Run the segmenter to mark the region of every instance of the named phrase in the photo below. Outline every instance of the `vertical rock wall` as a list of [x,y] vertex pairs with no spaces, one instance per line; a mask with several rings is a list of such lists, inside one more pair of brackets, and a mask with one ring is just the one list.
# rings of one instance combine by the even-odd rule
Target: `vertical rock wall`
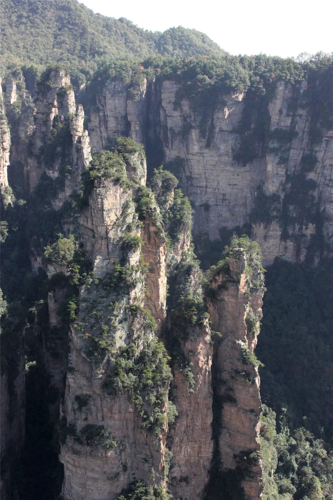
[[[169,489],[175,499],[204,499],[212,474],[217,449],[222,473],[241,472],[239,483],[248,500],[261,498],[261,470],[258,440],[260,402],[258,374],[251,355],[256,343],[257,324],[251,334],[245,318],[260,313],[261,290],[254,291],[248,280],[246,254],[230,264],[230,279],[217,275],[209,286],[215,298],[209,296],[208,303],[214,330],[222,334],[222,341],[213,340],[202,299],[201,278],[195,266],[186,267],[184,263],[190,254],[191,239],[188,224],[180,225],[176,241],[166,235],[167,225],[162,215],[173,204],[174,192],[170,192],[165,205],[157,203],[158,195],[145,190],[147,173],[145,159],[140,153],[118,150],[114,152],[123,170],[103,177],[98,170],[94,181],[83,186],[83,198],[75,198],[81,190],[81,173],[88,168],[91,160],[90,143],[98,152],[114,143],[117,136],[128,135],[141,142],[155,139],[163,144],[165,160],[185,158],[183,182],[195,206],[195,231],[207,230],[211,238],[216,237],[215,222],[230,227],[244,223],[253,204],[253,194],[265,171],[265,165],[252,165],[241,170],[230,161],[236,138],[232,130],[241,115],[243,95],[228,96],[228,104],[214,115],[214,140],[208,145],[200,135],[197,117],[185,99],[175,108],[176,83],[168,81],[149,89],[149,97],[145,85],[135,88],[136,96],[134,100],[122,82],[109,82],[97,97],[99,107],[91,111],[88,133],[84,128],[84,108],[76,103],[68,76],[63,71],[51,70],[40,85],[35,104],[34,119],[18,138],[16,143],[32,143],[31,154],[26,151],[21,158],[31,192],[46,179],[53,179],[58,187],[47,212],[61,214],[69,202],[72,210],[63,216],[61,223],[65,236],[75,235],[77,248],[92,265],[79,279],[76,315],[68,331],[63,330],[62,315],[68,289],[55,280],[70,280],[72,267],[45,262],[43,248],[54,241],[34,241],[31,250],[33,269],[44,268],[51,282],[48,294],[48,326],[41,332],[43,361],[51,386],[57,390],[56,414],[62,399],[59,430],[64,478],[62,493],[65,500],[115,500],[133,481],[142,480],[156,488]],[[214,429],[214,398],[218,400],[223,431]],[[161,368],[164,373],[154,372],[153,382],[142,387],[141,380],[149,379],[150,370]],[[173,298],[167,308],[167,273]],[[163,365],[167,355],[164,344],[171,358],[172,372]],[[162,381],[153,394],[149,391],[160,376]],[[144,128],[155,120],[157,127],[154,131]],[[225,203],[220,204],[221,189],[226,190]],[[143,198],[148,205],[144,214],[140,204]],[[55,357],[49,340],[61,355]],[[215,208],[199,210],[206,203]],[[157,360],[150,367],[152,351]],[[175,321],[171,308],[179,311]],[[216,388],[213,383],[212,374],[219,382]],[[192,318],[193,308],[199,314]],[[140,356],[148,356],[142,364]]]
[[[276,256],[292,261],[301,261],[306,258],[308,247],[321,229],[330,253],[332,244],[332,143],[332,130],[325,130],[323,139],[312,148],[309,137],[311,117],[308,108],[301,106],[307,89],[306,81],[295,85],[280,80],[267,109],[267,121],[271,134],[265,154],[243,165],[234,159],[234,153],[239,150],[241,142],[239,127],[246,100],[246,93],[236,93],[222,96],[225,104],[204,110],[195,109],[186,97],[179,99],[180,85],[173,80],[156,81],[147,86],[147,91],[139,93],[134,103],[122,82],[108,83],[97,98],[98,106],[91,112],[88,127],[91,134],[93,147],[99,150],[126,130],[129,136],[147,144],[151,167],[158,167],[158,163],[167,162],[169,168],[174,168],[181,180],[182,188],[194,206],[194,233],[199,251],[205,252],[210,247],[207,240],[219,241],[227,230],[232,232],[236,228],[249,231],[244,225],[251,223],[252,237],[262,245],[264,265],[271,264]],[[300,174],[310,181],[308,197],[313,197],[313,206],[302,206],[302,201],[295,196],[292,181]],[[266,202],[275,201],[275,205],[267,207],[267,214],[258,213],[258,192],[264,192]],[[317,160],[312,171],[304,171],[304,155],[315,154]],[[114,121],[109,126],[111,114]],[[290,217],[284,219],[287,211]]]
[[[215,346],[213,366],[215,378],[216,445],[215,456],[219,460],[221,473],[232,473],[244,489],[245,499],[256,500],[262,497],[262,466],[260,456],[260,443],[259,439],[260,425],[259,420],[261,411],[260,386],[257,361],[253,352],[257,342],[263,293],[263,272],[258,254],[259,248],[255,242],[244,248],[233,248],[223,264],[215,272],[209,285],[207,302],[213,329],[221,334],[221,338]],[[226,498],[231,498],[230,491],[226,493]]]
[[10,132],[7,121],[3,99],[2,83],[0,78],[0,132],[1,136],[0,145],[0,186],[4,188],[8,185],[8,179],[7,168],[10,162],[9,160],[10,146]]

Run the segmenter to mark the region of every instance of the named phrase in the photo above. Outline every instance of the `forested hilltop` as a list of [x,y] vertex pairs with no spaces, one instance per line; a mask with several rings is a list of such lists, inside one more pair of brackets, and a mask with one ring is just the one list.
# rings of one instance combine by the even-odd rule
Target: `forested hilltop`
[[6,67],[9,63],[24,64],[46,65],[59,62],[68,63],[72,71],[77,69],[84,74],[88,74],[95,70],[100,63],[107,61],[111,58],[140,59],[156,54],[175,57],[189,57],[197,55],[223,55],[224,51],[206,35],[197,31],[180,27],[169,29],[163,33],[149,31],[141,29],[125,18],[116,19],[97,14],[75,0],[3,0],[0,5],[1,25],[1,65]]

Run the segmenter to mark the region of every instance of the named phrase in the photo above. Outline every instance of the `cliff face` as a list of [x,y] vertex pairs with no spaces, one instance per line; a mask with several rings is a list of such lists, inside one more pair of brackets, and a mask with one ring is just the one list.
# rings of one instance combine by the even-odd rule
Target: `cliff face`
[[[269,140],[263,152],[244,165],[242,156],[247,154],[242,142],[241,125],[247,103],[247,97],[245,92],[220,96],[220,105],[197,109],[183,93],[181,85],[171,80],[157,81],[138,94],[134,103],[128,94],[127,86],[119,81],[107,84],[104,90],[97,97],[97,106],[91,114],[88,128],[91,132],[92,144],[97,150],[126,131],[134,139],[145,142],[153,149],[159,145],[159,160],[165,162],[178,173],[183,189],[195,208],[194,219],[194,233],[199,252],[209,249],[208,239],[213,240],[225,239],[225,234],[238,228],[249,231],[246,225],[250,223],[252,238],[259,242],[263,252],[264,265],[271,264],[276,256],[292,261],[301,261],[305,259],[310,242],[321,232],[330,252],[332,241],[332,183],[331,172],[333,144],[332,131],[326,130],[322,139],[312,147],[310,138],[311,128],[310,110],[302,104],[308,88],[306,82],[295,84],[282,81],[277,83],[274,95],[267,105],[265,119],[267,123]],[[301,180],[302,175],[311,203],[305,204],[295,185]],[[151,150],[151,158],[157,157]]]
[[[177,175],[194,208],[193,229],[198,252],[214,251],[234,231],[247,231],[262,247],[264,263],[270,264],[277,255],[293,261],[330,252],[333,213],[331,168],[333,151],[332,132],[326,131],[322,141],[310,145],[311,120],[308,109],[299,105],[306,85],[280,82],[265,109],[269,139],[264,150],[245,162],[241,126],[249,101],[246,93],[225,94],[216,106],[196,107],[178,83],[169,79],[139,80],[130,85],[115,77],[100,85],[92,103],[78,105],[67,73],[55,68],[44,73],[33,105],[26,91],[17,94],[13,85],[6,85],[8,114],[20,96],[21,112],[13,121],[11,147],[4,107],[2,113],[2,179],[5,187],[9,146],[14,167],[22,177],[15,190],[29,192],[25,232],[32,270],[44,278],[41,296],[45,306],[28,303],[27,307],[43,310],[43,319],[34,323],[39,365],[47,380],[45,390],[55,395],[48,405],[64,474],[61,494],[65,500],[114,500],[126,489],[143,481],[159,499],[169,491],[178,500],[231,500],[244,496],[248,500],[262,499],[262,469],[259,440],[260,401],[258,362],[255,356],[263,290],[263,278],[258,246],[247,239],[234,240],[218,265],[204,280],[191,246],[191,205],[177,188],[177,179],[167,170],[151,171],[163,160]],[[142,144],[146,146],[151,187],[147,188],[147,164]],[[23,366],[20,358],[19,380],[23,380]],[[313,245],[315,238],[321,241],[322,247]],[[4,399],[4,415],[10,402]]]
[[263,492],[259,437],[260,426],[259,419],[261,411],[260,386],[257,361],[253,351],[256,346],[259,329],[259,321],[262,315],[263,279],[263,271],[258,255],[258,247],[253,243],[248,245],[245,252],[234,247],[230,255],[225,257],[225,262],[219,265],[210,282],[208,306],[213,328],[221,333],[221,338],[215,347],[214,360],[215,404],[216,402],[215,416],[219,426],[215,452],[219,458],[222,471],[234,472],[244,489],[245,497],[252,500],[261,498]]
[[[138,354],[153,342],[154,335],[149,326],[145,326],[144,312],[144,281],[140,261],[140,223],[134,209],[132,189],[111,181],[101,181],[100,186],[91,193],[88,207],[82,211],[80,223],[82,229],[81,240],[92,263],[94,282],[80,289],[77,320],[71,332],[70,355],[70,371],[67,377],[63,414],[69,428],[75,428],[74,436],[68,436],[61,449],[61,460],[64,464],[65,476],[63,494],[65,498],[114,498],[135,479],[148,479],[151,471],[155,471],[157,484],[163,483],[164,450],[163,423],[159,440],[142,427],[142,421],[134,395],[123,390],[117,390],[114,385],[125,381],[115,375],[115,363],[127,346],[137,347]],[[126,244],[125,233],[130,226],[132,242],[138,241],[139,248],[124,249]],[[138,187],[145,179],[144,158],[135,180]]]

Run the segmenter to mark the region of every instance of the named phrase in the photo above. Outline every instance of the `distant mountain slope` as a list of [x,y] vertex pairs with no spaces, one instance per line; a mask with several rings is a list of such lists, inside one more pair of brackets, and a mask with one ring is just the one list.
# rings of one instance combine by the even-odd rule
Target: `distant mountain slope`
[[152,32],[139,28],[126,19],[122,18],[118,20],[97,14],[75,0],[0,0],[1,28],[1,63],[6,65],[10,62],[31,63],[44,66],[51,63],[64,62],[89,70],[95,70],[98,64],[112,58],[142,58],[158,54],[179,57],[189,57],[202,54],[223,55],[223,50],[202,33],[180,27],[170,29],[163,33]]

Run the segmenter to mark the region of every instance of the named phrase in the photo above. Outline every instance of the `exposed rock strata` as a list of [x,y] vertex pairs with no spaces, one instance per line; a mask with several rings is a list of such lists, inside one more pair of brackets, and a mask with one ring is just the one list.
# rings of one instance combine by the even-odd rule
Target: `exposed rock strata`
[[[246,252],[230,262],[230,275],[217,274],[210,286],[212,294],[207,300],[213,330],[222,334],[214,349],[207,318],[183,324],[187,312],[176,327],[167,315],[167,270],[170,284],[189,251],[191,242],[189,227],[181,227],[176,239],[168,246],[161,212],[171,206],[174,194],[171,189],[166,205],[159,209],[152,194],[154,216],[140,217],[133,202],[140,187],[146,186],[146,160],[137,153],[126,154],[126,182],[108,178],[97,182],[74,217],[63,221],[65,234],[75,234],[80,249],[92,263],[92,272],[80,286],[76,321],[57,340],[49,333],[61,328],[61,312],[66,290],[55,286],[48,293],[49,328],[42,332],[45,370],[49,372],[51,385],[58,389],[57,410],[63,396],[61,460],[66,470],[62,493],[65,500],[113,500],[134,480],[140,479],[171,492],[175,498],[198,500],[205,496],[218,450],[222,474],[236,474],[248,500],[258,500],[262,493],[258,435],[259,429],[260,398],[258,372],[251,356],[257,340],[258,324],[250,333],[247,316],[260,317],[262,288],[255,290],[248,280]],[[291,141],[287,164],[282,165],[276,152],[242,167],[233,160],[233,153],[240,140],[235,130],[242,114],[244,94],[228,95],[224,106],[213,110],[205,134],[200,129],[201,117],[185,98],[175,107],[178,84],[168,81],[135,87],[135,100],[121,81],[109,81],[97,96],[98,107],[92,109],[88,123],[89,132],[84,130],[84,108],[76,105],[68,75],[55,69],[40,86],[34,107],[26,106],[27,120],[18,122],[12,147],[12,157],[23,165],[30,189],[34,189],[43,175],[63,181],[51,204],[59,212],[74,192],[81,190],[81,174],[89,165],[91,158],[90,143],[98,151],[110,146],[119,136],[127,135],[141,142],[154,141],[163,145],[163,157],[168,163],[182,157],[180,178],[195,208],[194,231],[197,237],[207,235],[213,240],[220,236],[219,228],[233,229],[248,222],[254,207],[259,185],[266,196],[278,195],[281,210],[284,195],[291,187],[286,175],[298,172],[302,155],[307,146],[309,118],[306,110],[300,109],[293,118],[298,135]],[[146,415],[153,410],[145,397],[141,409],[127,390],[106,390],[115,361],[127,346],[134,342],[139,352],[156,339],[146,309],[157,323],[157,333],[172,355],[173,381],[165,382],[167,397],[160,409],[161,422],[159,438],[144,426]],[[303,261],[312,235],[316,232],[315,223],[304,220],[287,227],[289,234],[281,239],[281,222],[277,217],[267,222],[252,221],[252,236],[261,243],[266,264],[276,256]],[[324,235],[330,244],[333,206],[331,188],[332,138],[329,132],[316,151],[318,162],[308,177],[316,180],[317,186],[312,190],[318,211],[325,207]],[[293,88],[282,81],[269,108],[272,128],[289,128],[291,121],[286,108]],[[46,264],[40,250],[32,248],[32,265],[35,270],[42,266],[51,277],[62,272],[68,277],[70,271],[64,266]],[[110,442],[93,444],[82,435],[88,425],[103,428]],[[213,408],[213,390],[220,403],[218,419],[223,426],[212,434]],[[99,322],[112,330],[105,339],[99,332],[100,344],[89,343]],[[61,352],[63,336],[69,345],[68,369],[65,348],[61,357],[53,356],[47,338],[57,343],[56,351]],[[4,173],[9,161],[9,132],[6,128],[2,157]],[[178,416],[170,427],[166,418],[172,407],[171,400],[176,404]],[[170,338],[182,352],[182,365],[169,347]],[[139,244],[134,248],[126,247],[124,239],[127,232]],[[132,275],[124,288],[120,278],[129,270]],[[112,275],[119,269],[119,282],[114,286]],[[176,305],[182,294],[180,288],[173,298]],[[212,388],[212,372],[219,384]],[[189,385],[188,375],[191,371],[194,383]],[[194,272],[191,292],[195,291]],[[32,155],[28,151],[29,141],[32,145]],[[103,354],[95,356],[94,348]]]
[[[243,166],[237,163],[233,158],[234,151],[239,147],[240,137],[237,130],[243,112],[245,93],[226,96],[224,105],[211,110],[205,130],[202,130],[202,112],[194,111],[187,98],[178,99],[179,84],[169,81],[152,83],[149,91],[140,93],[130,114],[127,109],[132,101],[126,96],[126,87],[118,81],[112,85],[108,83],[98,99],[98,107],[92,112],[88,127],[91,134],[93,148],[100,150],[109,141],[113,141],[124,131],[136,140],[162,145],[161,160],[169,162],[181,159],[180,175],[183,189],[195,207],[194,232],[200,249],[206,238],[218,240],[225,229],[242,228],[247,222],[256,222],[253,226],[253,238],[259,240],[262,248],[264,264],[271,264],[277,255],[291,261],[304,260],[309,245],[319,228],[311,222],[311,216],[287,223],[288,237],[281,238],[283,228],[278,218],[265,222],[250,221],[250,215],[255,207],[258,187],[268,196],[275,194],[279,197],[279,214],[289,189],[288,176],[300,173],[302,157],[309,149],[309,131],[310,119],[309,110],[299,105],[294,113],[289,111],[289,105],[295,93],[299,92],[299,104],[306,89],[306,82],[301,83],[299,87],[283,81],[278,82],[275,95],[269,105],[268,111],[271,131],[293,131],[293,137],[289,144],[282,144],[271,139],[265,155]],[[333,138],[332,131],[326,131],[323,140],[312,149],[318,160],[314,170],[305,176],[317,182],[310,194],[314,196],[317,212],[324,215],[323,236],[331,249],[333,232],[332,173]],[[151,128],[147,128],[144,118],[147,114]],[[140,134],[133,124],[140,124]],[[112,127],[110,120],[112,114]]]
[[3,99],[2,87],[0,78],[0,132],[1,136],[0,143],[0,186],[5,188],[8,184],[8,179],[7,168],[10,162],[9,158],[10,148],[10,132],[7,121]]
[[214,357],[215,383],[215,395],[217,407],[217,419],[219,423],[217,447],[222,473],[233,471],[241,482],[247,500],[256,500],[262,497],[262,466],[260,456],[260,424],[259,419],[261,411],[260,384],[257,364],[253,351],[256,346],[259,329],[259,321],[262,315],[263,274],[258,261],[252,259],[249,250],[234,249],[230,256],[230,261],[227,267],[218,271],[212,279],[207,303],[212,323],[212,328],[220,333],[222,337],[215,347]]

